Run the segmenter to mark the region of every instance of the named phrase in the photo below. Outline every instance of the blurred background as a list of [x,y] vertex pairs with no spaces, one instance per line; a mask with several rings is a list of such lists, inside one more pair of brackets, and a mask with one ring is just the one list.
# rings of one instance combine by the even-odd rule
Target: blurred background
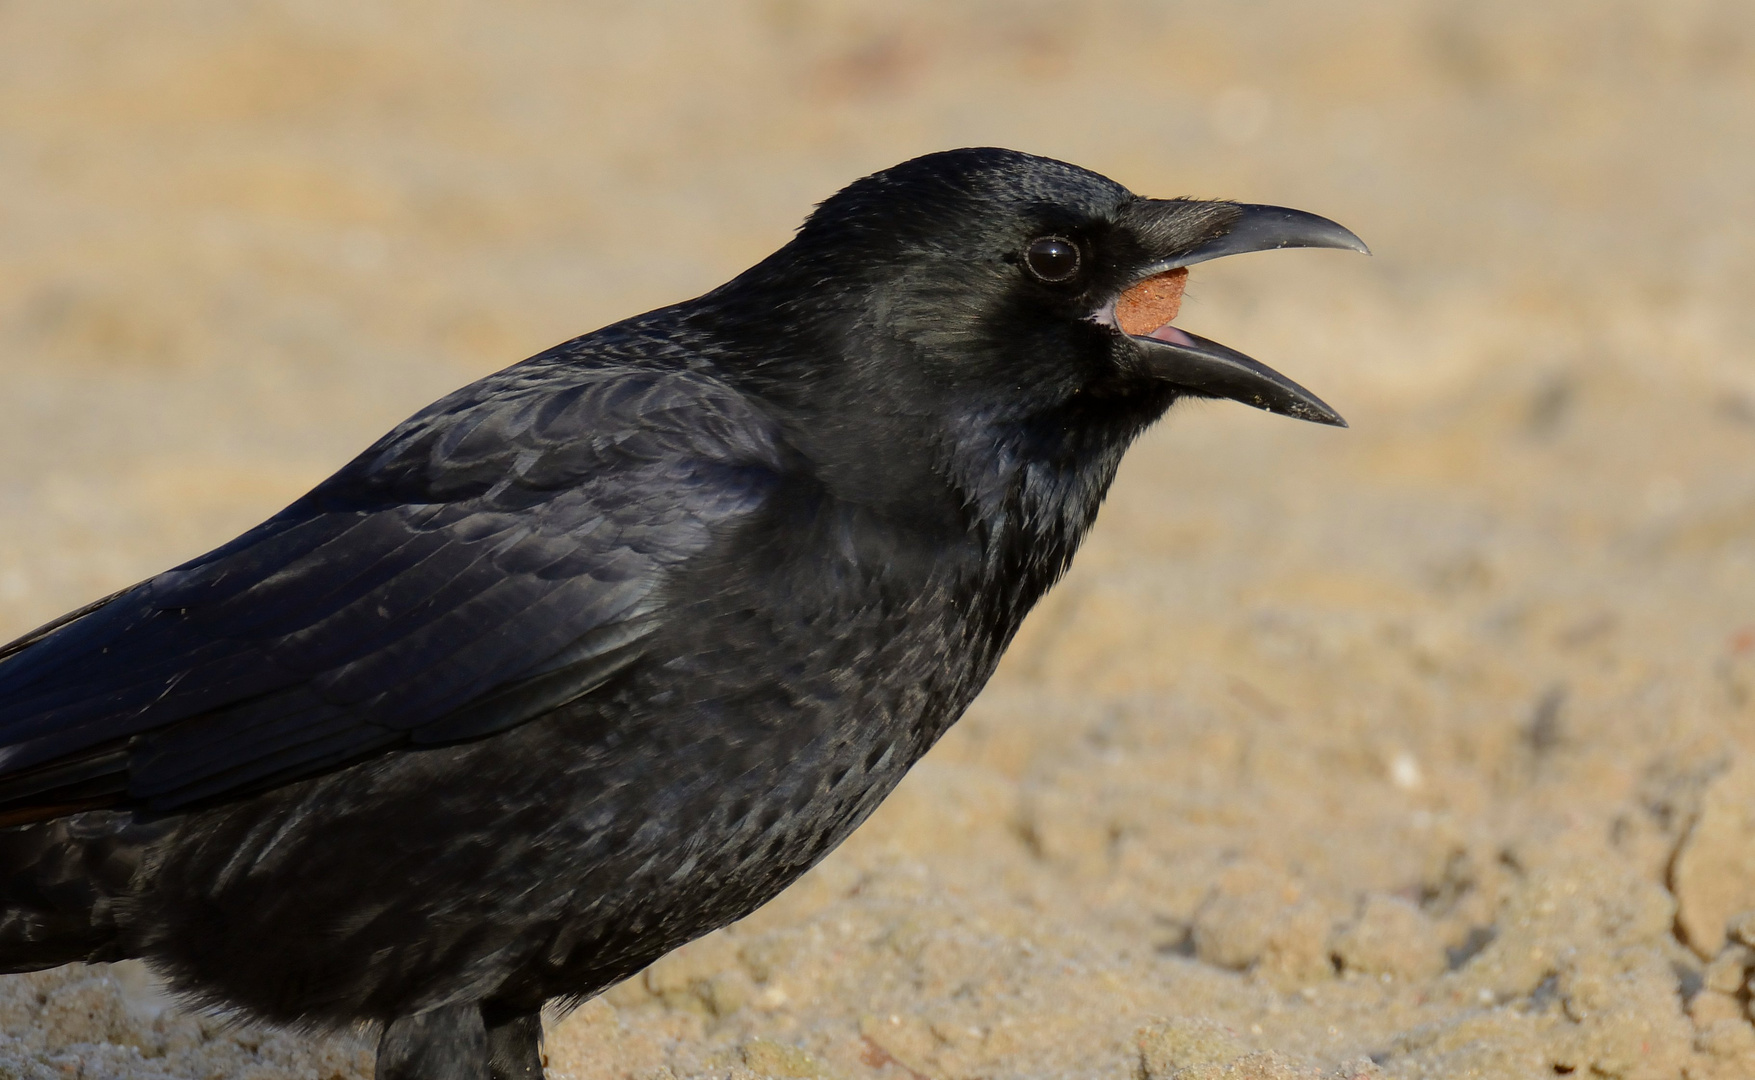
[[[713,287],[782,244],[814,204],[853,178],[933,149],[998,144],[1074,161],[1146,193],[1282,203],[1337,218],[1372,244],[1374,259],[1295,251],[1200,266],[1180,322],[1286,370],[1353,422],[1331,431],[1227,404],[1184,405],[1134,450],[1079,564],[1032,618],[988,693],[864,831],[768,910],[673,957],[550,1029],[554,1071],[571,1076],[1104,1077],[1365,1075],[1745,1076],[1755,1069],[1738,913],[1755,906],[1755,778],[1741,764],[1755,724],[1755,7],[1737,0],[1351,0],[1315,6],[1282,0],[837,0],[102,2],[0,1],[0,637],[213,547],[273,512],[429,399],[565,338]],[[0,1062],[27,1076],[363,1075],[359,1045],[235,1029],[170,1010],[126,967],[0,979]]]

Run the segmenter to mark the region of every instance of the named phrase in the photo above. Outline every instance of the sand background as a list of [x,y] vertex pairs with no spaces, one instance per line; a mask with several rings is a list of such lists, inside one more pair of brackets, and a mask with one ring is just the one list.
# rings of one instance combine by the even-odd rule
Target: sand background
[[[576,333],[709,288],[779,245],[812,204],[853,177],[935,148],[995,143],[1071,159],[1148,193],[1284,203],[1334,216],[1370,241],[1375,259],[1319,251],[1253,256],[1198,268],[1180,323],[1280,366],[1340,409],[1354,428],[1330,431],[1224,403],[1182,407],[1135,449],[1076,568],[1032,617],[989,691],[865,828],[783,898],[549,1027],[555,1076],[869,1078],[1755,1076],[1749,995],[1755,872],[1755,8],[1738,0],[1071,2],[477,2],[0,0],[0,635],[7,636],[220,543],[283,505],[404,415],[454,386]],[[0,978],[0,1077],[313,1077],[369,1076],[365,1044],[240,1028],[169,1009],[140,969],[125,965]]]

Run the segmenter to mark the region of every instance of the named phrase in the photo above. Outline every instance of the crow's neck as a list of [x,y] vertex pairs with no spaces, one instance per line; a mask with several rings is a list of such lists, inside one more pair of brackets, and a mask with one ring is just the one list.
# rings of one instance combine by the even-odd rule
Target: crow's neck
[[969,415],[963,422],[982,435],[957,439],[948,463],[948,472],[987,532],[988,579],[998,585],[1008,640],[1025,614],[1064,573],[1089,530],[1114,479],[1125,451],[1146,428],[1162,416],[1174,399],[1173,392],[1148,390],[1126,399],[1097,400],[1082,397],[1021,420]]
[[[949,402],[924,373],[936,366],[908,353],[913,347],[846,315],[849,309],[828,295],[801,302],[804,290],[776,289],[767,294],[788,302],[767,307],[736,282],[692,304],[684,320],[724,346],[715,353],[736,366],[722,372],[728,380],[770,404],[790,443],[809,461],[827,492],[931,540],[973,537],[979,543],[983,592],[1002,600],[1005,621],[1014,624],[1062,574],[1092,523],[1127,448],[1174,401],[1175,394],[1158,383],[1033,401],[967,395],[970,403]],[[994,394],[1009,395],[1011,387],[993,387]]]

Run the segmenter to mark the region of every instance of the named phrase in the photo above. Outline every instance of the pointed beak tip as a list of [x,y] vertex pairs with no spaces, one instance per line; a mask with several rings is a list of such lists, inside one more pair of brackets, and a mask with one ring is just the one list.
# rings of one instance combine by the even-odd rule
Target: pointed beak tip
[[1325,426],[1346,429],[1351,427],[1346,420],[1326,404],[1313,399],[1313,402],[1296,402],[1289,405],[1269,410],[1294,418]]
[[[1367,244],[1353,231],[1326,217],[1280,207],[1248,206],[1239,227],[1245,237],[1266,235],[1276,240],[1281,248],[1303,247],[1353,251],[1368,256],[1373,255]],[[1257,215],[1253,221],[1251,211]]]

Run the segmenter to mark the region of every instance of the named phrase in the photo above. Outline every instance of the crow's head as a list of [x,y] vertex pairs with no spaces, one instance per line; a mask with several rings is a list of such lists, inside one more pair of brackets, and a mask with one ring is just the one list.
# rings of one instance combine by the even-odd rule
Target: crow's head
[[761,311],[763,329],[809,341],[808,353],[769,373],[869,408],[901,407],[900,395],[1015,414],[1041,413],[1073,399],[1158,402],[1156,412],[1179,396],[1222,397],[1314,422],[1345,425],[1334,411],[1299,385],[1250,358],[1173,326],[1189,265],[1225,255],[1284,247],[1367,248],[1353,233],[1322,217],[1278,207],[1137,196],[1105,177],[1066,163],[1002,149],[980,148],[942,152],[918,158],[857,181],[824,202],[785,248],[718,292],[745,312]]

